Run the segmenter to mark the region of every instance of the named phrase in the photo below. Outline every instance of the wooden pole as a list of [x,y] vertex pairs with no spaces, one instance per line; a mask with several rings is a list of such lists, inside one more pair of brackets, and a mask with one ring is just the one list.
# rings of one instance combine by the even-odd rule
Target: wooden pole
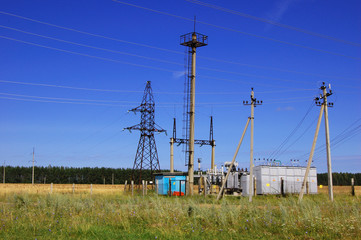
[[90,186],[90,193],[92,196],[93,187],[91,183]]
[[208,195],[207,194],[207,178],[205,177],[203,178],[204,184],[204,196]]
[[32,171],[32,185],[34,185],[34,160],[35,162],[34,155],[34,147],[33,150],[33,157],[32,164],[33,162]]
[[132,179],[131,184],[131,191],[133,197],[134,194],[134,182]]
[[168,193],[170,197],[171,195],[171,179],[169,179],[169,192]]
[[142,180],[142,194],[144,197],[145,193],[145,182],[146,181]]
[[73,182],[72,188],[72,192],[74,195],[75,189],[75,184]]
[[148,181],[145,181],[145,195],[147,195],[148,185]]
[[5,184],[5,172],[6,174],[5,169],[5,162],[4,160],[3,171],[3,184]]
[[114,185],[114,173],[112,173],[112,185]]
[[51,183],[50,189],[50,193],[53,193],[53,183]]
[[355,189],[354,182],[354,178],[351,178],[351,192],[352,196],[355,196]]
[[256,178],[254,175],[254,180],[253,178],[254,182],[254,185],[253,183],[254,187],[254,196],[256,196],[257,192],[256,194],[257,187],[256,182]]
[[124,191],[126,191],[127,184],[127,180],[126,179],[124,186]]

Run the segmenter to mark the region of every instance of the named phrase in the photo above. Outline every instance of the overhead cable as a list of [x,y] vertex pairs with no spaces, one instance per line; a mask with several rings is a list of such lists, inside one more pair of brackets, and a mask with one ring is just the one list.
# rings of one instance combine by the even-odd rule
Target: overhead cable
[[196,0],[185,0],[185,1],[217,10],[229,13],[251,19],[269,24],[288,29],[296,31],[310,35],[330,40],[359,47],[361,47],[361,44],[342,39],[337,38],[314,32],[303,29],[275,21],[250,15],[245,13],[240,12],[222,7],[204,2],[203,2]]
[[[0,83],[5,83],[14,84],[25,85],[34,86],[47,87],[60,88],[76,90],[94,91],[105,92],[127,93],[143,93],[143,91],[126,90],[108,89],[100,89],[92,88],[78,87],[61,85],[57,85],[40,83],[28,82],[12,81],[4,80],[0,80]],[[310,91],[315,89],[289,89],[287,90],[279,90],[263,91],[258,93],[265,93],[263,94],[272,93],[282,93],[291,92]],[[247,92],[197,92],[197,95],[201,94],[202,95],[225,95],[242,94],[249,93]],[[156,91],[153,93],[160,94],[167,94],[171,95],[178,94],[185,94],[182,92],[162,92]]]
[[[6,15],[19,18],[25,20],[34,22],[54,27],[61,29],[75,32],[95,37],[103,38],[109,40],[125,43],[158,50],[178,54],[185,54],[180,51],[176,51],[151,45],[134,42],[123,40],[118,38],[110,37],[98,34],[91,33],[72,28],[62,26],[30,18],[10,13],[2,11],[0,13]],[[262,66],[243,63],[225,60],[210,57],[198,56],[198,58],[206,59],[207,60],[227,63],[255,68],[266,69],[278,71],[287,72],[306,75],[322,77],[329,78],[343,79],[354,80],[360,80],[353,78],[348,78],[336,76],[330,76],[321,74],[317,74],[290,70],[271,67]]]
[[[361,59],[361,58],[346,55],[339,53],[329,51],[311,47],[299,44],[289,42],[272,38],[259,35],[242,31],[209,23],[201,21],[197,21],[197,23],[229,31],[234,32],[240,33],[246,35],[263,39],[280,43],[288,45],[302,48],[310,50],[329,54],[348,58],[353,59],[360,61]],[[122,4],[130,6],[149,11],[164,15],[165,15],[177,18],[188,21],[194,22],[194,19],[180,16],[162,11],[157,10],[125,2],[117,0],[111,0],[113,1]]]

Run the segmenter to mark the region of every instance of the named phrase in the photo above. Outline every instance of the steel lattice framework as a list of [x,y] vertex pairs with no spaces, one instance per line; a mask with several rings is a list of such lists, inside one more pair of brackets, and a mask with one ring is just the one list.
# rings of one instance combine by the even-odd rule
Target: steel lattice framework
[[135,184],[140,184],[142,180],[142,169],[150,169],[152,173],[160,170],[160,166],[158,156],[154,134],[155,133],[167,132],[155,123],[155,104],[150,81],[147,81],[146,87],[144,92],[143,99],[141,105],[128,111],[133,113],[140,112],[141,114],[141,123],[124,129],[130,130],[139,130],[141,133],[140,137],[133,167],[132,180],[134,180]]

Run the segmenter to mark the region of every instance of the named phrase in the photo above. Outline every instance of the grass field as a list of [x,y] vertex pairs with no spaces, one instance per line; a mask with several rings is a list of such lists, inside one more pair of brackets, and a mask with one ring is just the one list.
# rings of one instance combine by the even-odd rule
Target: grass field
[[50,185],[8,184],[0,185],[0,239],[7,239],[361,239],[361,199],[360,195],[361,187],[356,188],[357,197],[350,196],[350,187],[335,187],[335,202],[328,202],[327,188],[319,189],[320,195],[307,195],[301,204],[297,204],[297,196],[288,196],[284,198],[277,196],[255,196],[253,203],[249,203],[247,198],[229,196],[218,202],[214,196],[174,197],[167,197],[154,195],[151,190],[144,197],[139,194],[132,196],[124,192],[124,186],[118,185],[93,185],[93,191],[90,195],[90,185],[76,185],[74,195],[72,191],[72,185],[53,185],[53,194],[50,194]]

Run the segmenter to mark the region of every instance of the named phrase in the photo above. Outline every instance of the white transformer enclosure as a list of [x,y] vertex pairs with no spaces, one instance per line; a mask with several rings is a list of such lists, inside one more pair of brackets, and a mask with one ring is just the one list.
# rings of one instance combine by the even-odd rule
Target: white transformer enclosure
[[[301,190],[303,180],[305,175],[306,167],[294,166],[275,166],[261,165],[254,168],[254,176],[256,179],[256,194],[281,194],[281,179],[285,180],[284,181],[284,193],[299,193]],[[317,194],[317,173],[315,167],[311,167],[308,178],[308,192],[311,194]],[[248,189],[246,184],[249,180],[249,176],[242,176],[241,180],[242,190],[242,195],[248,195]]]

